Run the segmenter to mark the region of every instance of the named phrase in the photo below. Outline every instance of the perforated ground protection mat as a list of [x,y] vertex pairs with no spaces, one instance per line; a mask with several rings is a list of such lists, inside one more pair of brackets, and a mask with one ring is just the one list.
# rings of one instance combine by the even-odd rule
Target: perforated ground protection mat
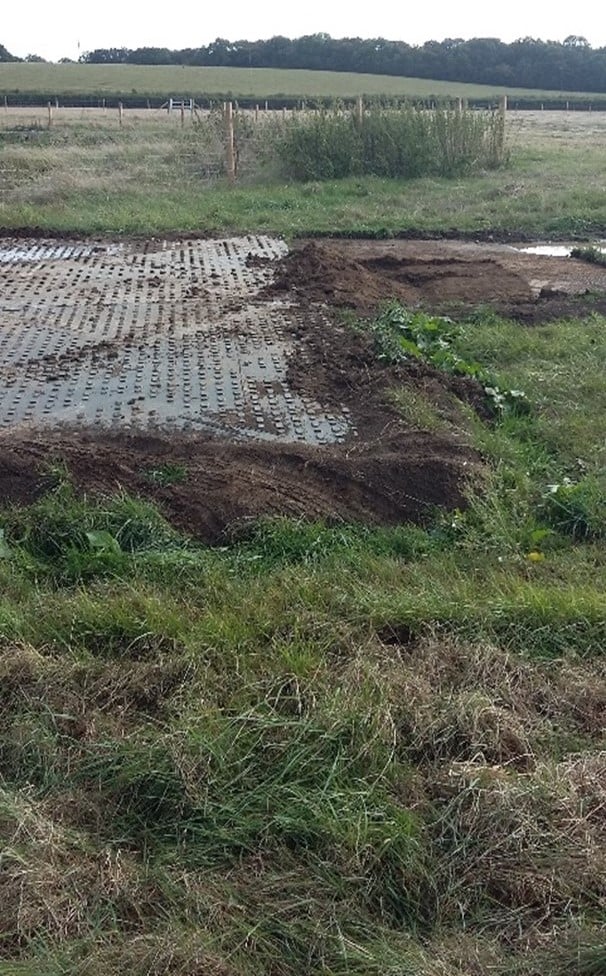
[[91,426],[106,429],[175,429],[318,444],[340,442],[351,427],[347,409],[335,412],[287,387],[288,361],[294,350],[293,328],[305,314],[294,303],[260,300],[259,291],[273,279],[275,261],[288,251],[282,240],[259,236],[218,240],[155,241],[93,244],[64,241],[3,239],[0,243],[0,427]]

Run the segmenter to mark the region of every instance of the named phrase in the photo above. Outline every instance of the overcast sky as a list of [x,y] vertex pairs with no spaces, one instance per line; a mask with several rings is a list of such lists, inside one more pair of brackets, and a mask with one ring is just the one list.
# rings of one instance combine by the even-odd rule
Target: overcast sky
[[325,0],[306,0],[257,3],[235,0],[230,4],[182,0],[169,4],[145,4],[124,0],[106,0],[97,6],[77,0],[31,0],[22,6],[4,0],[0,28],[0,42],[13,54],[23,57],[32,52],[52,61],[64,57],[78,58],[78,53],[98,47],[123,47],[155,46],[178,48],[203,46],[217,37],[252,40],[281,34],[291,38],[323,31],[333,36],[383,37],[419,44],[430,39],[485,37],[497,37],[508,42],[524,36],[560,41],[572,34],[586,37],[593,47],[606,46],[606,21],[601,4],[593,0],[546,4],[515,0],[500,4],[444,0],[409,5],[390,0],[377,0],[373,3],[339,4]]

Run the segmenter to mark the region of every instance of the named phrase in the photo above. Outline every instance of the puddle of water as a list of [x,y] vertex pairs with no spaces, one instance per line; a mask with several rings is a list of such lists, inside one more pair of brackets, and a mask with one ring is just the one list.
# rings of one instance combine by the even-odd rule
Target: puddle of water
[[[529,254],[545,256],[560,257],[569,257],[573,248],[580,245],[542,244],[517,248],[520,252]],[[602,253],[606,254],[606,247],[599,244],[586,245],[593,247]]]
[[570,256],[571,246],[544,244],[546,245],[535,245],[519,248],[519,250],[523,253],[556,257],[566,257]]
[[7,247],[0,246],[0,264],[23,263],[71,259],[78,259],[98,253],[116,253],[119,246],[84,245],[59,243],[55,244],[39,244],[34,242],[28,245]]

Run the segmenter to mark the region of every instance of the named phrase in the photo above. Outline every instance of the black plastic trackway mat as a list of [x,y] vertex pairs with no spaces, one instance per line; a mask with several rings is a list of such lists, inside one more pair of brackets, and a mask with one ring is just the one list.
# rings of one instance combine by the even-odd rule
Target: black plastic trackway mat
[[348,410],[334,412],[288,388],[287,363],[294,350],[292,327],[303,314],[293,303],[259,300],[259,291],[273,279],[275,261],[288,252],[283,240],[257,236],[219,240],[153,241],[91,244],[73,241],[3,239],[0,243],[0,427],[89,426],[104,428],[207,431],[233,436],[256,437],[321,444],[342,441],[349,427]]

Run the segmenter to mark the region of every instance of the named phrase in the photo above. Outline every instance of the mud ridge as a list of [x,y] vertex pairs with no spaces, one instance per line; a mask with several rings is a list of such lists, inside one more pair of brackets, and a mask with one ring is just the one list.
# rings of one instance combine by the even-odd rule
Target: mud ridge
[[485,306],[528,325],[574,315],[583,316],[595,311],[606,312],[606,271],[582,268],[582,263],[573,259],[547,258],[530,254],[492,242],[485,244],[464,241],[390,240],[384,242],[354,239],[344,240],[301,241],[280,263],[274,280],[262,293],[269,297],[289,296],[300,303],[320,303],[350,310],[362,316],[372,315],[381,303],[396,300],[407,306],[460,317]]

